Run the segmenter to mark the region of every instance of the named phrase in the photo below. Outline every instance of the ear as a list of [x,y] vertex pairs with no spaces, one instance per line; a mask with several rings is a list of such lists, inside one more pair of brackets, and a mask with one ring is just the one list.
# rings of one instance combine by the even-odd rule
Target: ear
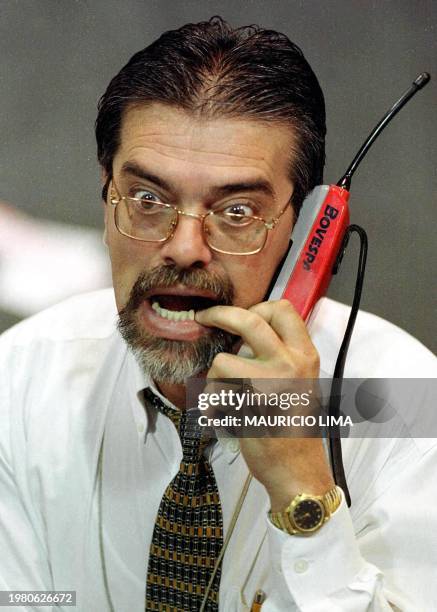
[[110,211],[111,206],[108,206],[107,201],[108,189],[111,179],[107,172],[102,167],[101,174],[102,196],[102,202],[104,206],[104,229],[102,239],[104,245],[108,247],[108,227]]
[[109,185],[112,179],[112,177],[103,167],[101,170],[101,181],[102,189],[101,196],[104,203],[107,203],[107,197]]

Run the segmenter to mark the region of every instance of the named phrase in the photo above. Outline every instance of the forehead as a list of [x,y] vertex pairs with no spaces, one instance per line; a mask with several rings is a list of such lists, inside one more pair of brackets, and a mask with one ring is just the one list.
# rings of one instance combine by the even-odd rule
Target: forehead
[[178,173],[186,179],[207,180],[213,177],[228,178],[238,173],[240,177],[251,179],[258,177],[272,182],[289,181],[289,168],[293,153],[294,141],[292,130],[289,126],[243,118],[233,118],[223,117],[208,119],[198,117],[181,109],[157,103],[128,108],[123,117],[120,138],[120,144],[114,159],[115,175],[128,160],[148,167],[166,173]]

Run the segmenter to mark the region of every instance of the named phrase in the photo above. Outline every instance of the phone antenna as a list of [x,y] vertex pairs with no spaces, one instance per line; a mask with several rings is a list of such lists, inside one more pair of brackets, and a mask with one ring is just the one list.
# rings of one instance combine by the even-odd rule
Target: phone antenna
[[409,89],[405,91],[398,101],[391,107],[373,130],[361,147],[345,173],[336,185],[349,191],[352,177],[355,171],[360,163],[375,140],[387,125],[408,101],[421,89],[430,81],[430,74],[426,72],[422,72],[415,80]]

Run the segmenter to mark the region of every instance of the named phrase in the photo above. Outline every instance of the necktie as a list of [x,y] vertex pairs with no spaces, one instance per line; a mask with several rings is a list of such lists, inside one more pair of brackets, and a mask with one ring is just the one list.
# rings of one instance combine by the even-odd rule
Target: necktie
[[[179,471],[167,487],[162,498],[156,518],[150,551],[146,590],[146,610],[172,612],[199,610],[217,558],[223,545],[223,530],[221,505],[216,481],[211,467],[202,452],[209,441],[202,439],[202,432],[197,420],[198,412],[178,410],[167,407],[149,388],[144,393],[146,401],[172,420],[180,436],[183,454]],[[218,608],[218,596],[221,571],[220,566],[214,579],[205,608],[208,612],[216,612]]]

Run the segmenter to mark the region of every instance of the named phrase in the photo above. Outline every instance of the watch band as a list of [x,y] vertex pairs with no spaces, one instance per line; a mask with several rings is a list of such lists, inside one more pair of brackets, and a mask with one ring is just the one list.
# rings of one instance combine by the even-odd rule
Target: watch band
[[327,492],[323,497],[323,502],[329,514],[329,515],[333,514],[340,504],[342,499],[341,490],[339,487],[335,486],[335,487]]
[[[276,527],[292,535],[308,535],[318,530],[324,523],[328,521],[331,516],[340,505],[342,497],[342,493],[340,488],[336,486],[323,495],[319,496],[304,493],[296,495],[286,509],[281,512],[269,512],[269,518]],[[322,513],[320,524],[314,529],[308,530],[304,530],[297,527],[292,518],[292,513],[297,505],[306,500],[310,500],[316,503],[320,506]]]

